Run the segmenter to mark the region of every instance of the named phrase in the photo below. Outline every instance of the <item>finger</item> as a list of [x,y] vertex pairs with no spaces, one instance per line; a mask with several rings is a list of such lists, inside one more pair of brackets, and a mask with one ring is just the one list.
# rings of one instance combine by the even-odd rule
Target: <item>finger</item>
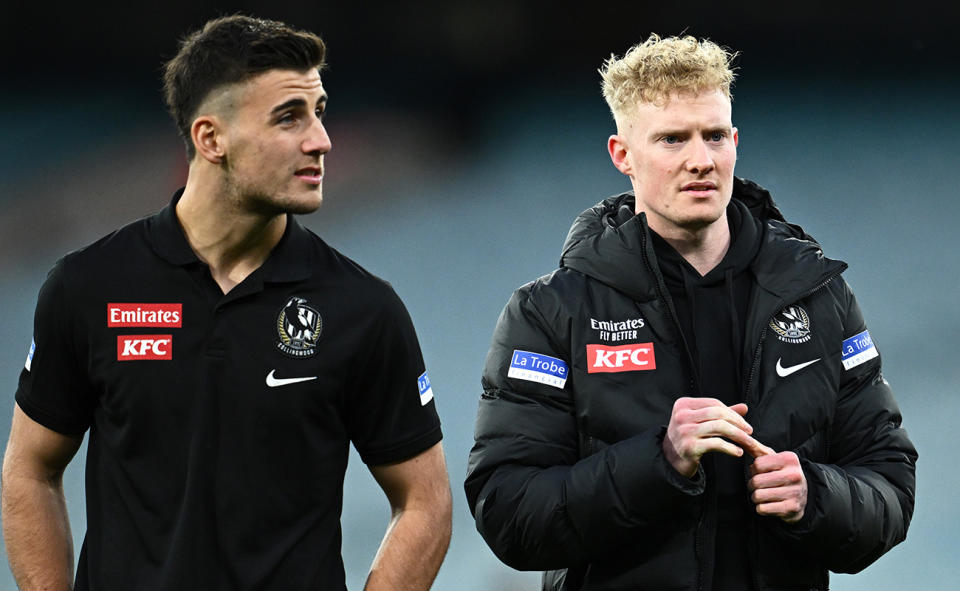
[[740,403],[727,407],[732,410],[738,414],[743,417],[748,413],[748,406],[744,403]]
[[678,400],[678,404],[690,409],[695,410],[712,407],[726,407],[726,405],[721,401],[715,398],[707,397],[686,397]]
[[751,444],[745,447],[746,451],[754,458],[759,458],[776,454],[775,450],[761,443],[754,438],[750,437]]
[[718,421],[703,425],[710,428],[702,434],[705,437],[711,435],[721,437],[731,442],[755,458],[764,454],[772,452],[770,448],[764,445],[742,430],[735,426],[732,426],[728,423]]
[[750,495],[751,501],[755,504],[762,504],[786,501],[790,499],[794,499],[798,497],[800,493],[799,487],[795,486],[780,486],[782,487],[764,488],[753,490]]
[[750,435],[752,430],[745,430],[738,424],[734,424],[724,421],[714,421],[714,422],[703,424],[710,429],[710,434],[718,435],[729,439],[734,443],[741,447],[754,458],[764,455],[772,451],[769,447],[765,446]]
[[690,422],[705,423],[712,421],[722,421],[734,426],[748,434],[753,432],[752,426],[740,415],[725,406],[712,406],[690,411],[689,418]]
[[788,509],[788,505],[786,501],[781,500],[773,502],[767,502],[756,504],[756,512],[761,515],[778,516],[786,514]]
[[764,503],[756,505],[756,512],[761,515],[779,517],[789,522],[794,522],[799,520],[802,516],[802,511],[794,500],[786,500],[782,501],[769,503]]
[[777,452],[758,457],[751,467],[752,474],[765,473],[788,469],[792,469],[796,471],[800,470],[800,462],[796,455],[792,452]]
[[771,472],[758,474],[749,479],[748,484],[752,489],[766,489],[787,486],[791,486],[801,484],[802,480],[801,476],[793,472],[782,470]]
[[751,464],[749,469],[751,474],[755,475],[760,474],[773,472],[782,469],[782,464],[776,454],[768,454],[768,455],[755,456],[755,461]]
[[744,453],[743,449],[725,439],[718,437],[712,437],[699,440],[700,442],[698,446],[699,450],[699,456],[711,452],[719,452],[734,457],[742,457]]
[[764,455],[772,450],[755,439],[748,433],[736,426],[732,426],[728,423],[722,422],[717,422],[711,424],[718,434],[729,439],[741,447],[754,458]]
[[739,446],[751,445],[752,437],[739,426],[723,420],[713,420],[707,422],[699,423],[689,426],[690,430],[694,437],[703,439],[710,437],[722,437]]

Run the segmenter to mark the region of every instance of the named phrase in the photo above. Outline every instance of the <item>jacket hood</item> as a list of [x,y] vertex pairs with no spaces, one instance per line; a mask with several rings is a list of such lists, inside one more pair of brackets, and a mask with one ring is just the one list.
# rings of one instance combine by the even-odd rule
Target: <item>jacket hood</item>
[[[657,295],[657,285],[652,279],[663,282],[644,213],[635,214],[635,197],[631,191],[606,199],[581,213],[572,224],[564,244],[559,266],[572,269],[601,281],[639,301],[653,300]],[[761,221],[764,231],[759,254],[751,265],[759,286],[784,299],[803,292],[810,283],[816,284],[842,272],[847,264],[824,257],[820,245],[799,226],[787,222],[768,191],[751,181],[735,177],[732,199],[742,204],[750,214]],[[804,272],[787,274],[779,271],[797,266]],[[644,270],[653,270],[651,275]]]

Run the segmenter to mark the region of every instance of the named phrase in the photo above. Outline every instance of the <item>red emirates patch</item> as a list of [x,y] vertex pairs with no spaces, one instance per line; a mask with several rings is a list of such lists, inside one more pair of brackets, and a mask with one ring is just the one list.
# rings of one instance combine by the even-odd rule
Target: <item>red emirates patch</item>
[[656,369],[653,342],[614,346],[610,346],[591,344],[586,345],[588,373],[620,372],[631,371],[652,370]]
[[178,303],[107,303],[107,327],[174,327],[178,328],[182,326],[182,304]]
[[143,360],[172,360],[172,335],[117,335],[117,353],[119,361]]

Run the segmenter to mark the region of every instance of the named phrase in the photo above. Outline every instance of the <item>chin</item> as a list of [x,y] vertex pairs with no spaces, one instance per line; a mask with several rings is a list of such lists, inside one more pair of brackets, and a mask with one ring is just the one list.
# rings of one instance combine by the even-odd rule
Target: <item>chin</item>
[[322,194],[319,188],[306,194],[277,196],[273,201],[273,206],[277,211],[277,213],[304,214],[312,213],[318,209],[322,203]]
[[322,197],[317,195],[317,198],[309,201],[303,200],[297,200],[290,203],[288,205],[285,209],[286,213],[297,214],[307,214],[312,213],[318,210],[322,203]]
[[680,221],[678,225],[692,231],[701,230],[710,226],[719,221],[723,217],[724,209],[717,212],[711,212],[707,214],[696,215],[692,215],[686,219]]
[[308,214],[317,210],[322,202],[322,192],[321,187],[315,187],[310,190],[300,190],[284,192],[271,192],[260,190],[250,190],[239,199],[242,208],[250,212],[268,216],[274,216],[288,213],[295,214]]

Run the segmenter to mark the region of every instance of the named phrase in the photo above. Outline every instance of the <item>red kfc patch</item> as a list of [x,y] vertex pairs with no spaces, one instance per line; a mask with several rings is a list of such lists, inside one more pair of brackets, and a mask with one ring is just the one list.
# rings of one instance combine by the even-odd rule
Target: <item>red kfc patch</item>
[[182,304],[178,303],[107,303],[107,327],[174,327],[178,328],[182,326]]
[[653,342],[614,346],[610,346],[591,344],[586,345],[588,373],[620,372],[631,371],[652,370],[656,369]]
[[172,335],[117,335],[117,352],[119,361],[144,360],[172,360]]

